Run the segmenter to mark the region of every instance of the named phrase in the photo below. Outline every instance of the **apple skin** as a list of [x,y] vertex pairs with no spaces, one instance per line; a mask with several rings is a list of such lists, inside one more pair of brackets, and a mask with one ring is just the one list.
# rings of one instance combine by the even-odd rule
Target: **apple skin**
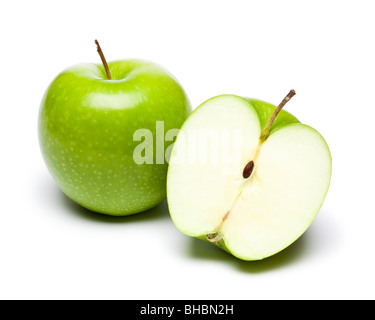
[[[260,100],[249,98],[243,98],[250,103],[257,113],[259,120],[261,129],[265,127],[272,114],[275,112],[276,106],[266,102]],[[277,130],[283,127],[292,123],[300,123],[300,121],[290,113],[282,109],[281,112],[277,116],[271,127],[270,134],[274,133]]]
[[[156,121],[164,121],[164,133],[171,129],[180,128],[191,111],[190,103],[184,91],[173,76],[156,64],[140,60],[123,60],[108,63],[113,80],[108,80],[103,66],[95,64],[83,64],[70,67],[58,75],[50,85],[43,97],[40,108],[38,128],[41,151],[49,171],[62,191],[71,199],[89,210],[110,215],[127,215],[142,212],[157,205],[166,198],[166,178],[168,163],[156,164],[155,157],[156,135]],[[133,151],[140,141],[133,141],[133,133],[142,128],[150,130],[153,135],[153,164],[136,164],[133,159]],[[164,155],[166,150],[172,142],[164,142]]]

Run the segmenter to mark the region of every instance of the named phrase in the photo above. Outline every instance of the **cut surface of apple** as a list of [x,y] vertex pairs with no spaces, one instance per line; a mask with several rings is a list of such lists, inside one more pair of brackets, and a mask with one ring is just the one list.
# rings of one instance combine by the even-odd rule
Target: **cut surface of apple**
[[310,225],[320,209],[328,190],[331,174],[331,157],[329,149],[324,139],[317,131],[301,123],[294,117],[283,109],[278,115],[271,128],[270,134],[266,140],[260,139],[262,131],[275,109],[272,105],[258,100],[248,99],[232,95],[221,95],[208,100],[198,107],[186,121],[180,131],[173,148],[169,164],[167,183],[167,192],[170,214],[176,226],[185,234],[211,242],[239,258],[245,260],[259,260],[270,256],[282,250],[299,238]]

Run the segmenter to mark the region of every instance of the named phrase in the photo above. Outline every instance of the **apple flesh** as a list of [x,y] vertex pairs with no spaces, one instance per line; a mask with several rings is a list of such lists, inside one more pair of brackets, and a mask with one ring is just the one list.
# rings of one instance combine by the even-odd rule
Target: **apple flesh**
[[[271,256],[287,247],[303,234],[311,224],[320,209],[328,190],[331,174],[331,157],[329,149],[324,139],[317,131],[299,121],[283,109],[278,115],[271,128],[270,134],[266,140],[260,139],[262,131],[275,109],[273,105],[257,100],[244,98],[233,95],[222,95],[210,99],[199,106],[189,117],[184,124],[176,140],[171,156],[167,181],[167,196],[171,217],[177,227],[185,234],[208,241],[216,245],[243,260],[258,260]],[[224,130],[237,133],[232,143],[218,142],[217,136],[221,137]],[[210,150],[220,147],[220,152],[206,152],[202,162],[202,150]],[[199,139],[189,139],[195,132],[199,132]],[[236,160],[228,163],[227,158]],[[237,152],[233,146],[238,143]],[[220,134],[213,135],[212,131]]]
[[[126,215],[141,212],[155,206],[166,198],[166,177],[168,162],[162,161],[156,162],[156,121],[163,121],[165,133],[171,129],[180,128],[190,112],[190,104],[184,91],[174,77],[168,72],[156,64],[140,60],[123,60],[107,63],[113,79],[108,80],[104,67],[98,64],[83,64],[70,67],[57,76],[46,91],[41,104],[39,118],[39,134],[41,150],[48,168],[61,190],[70,198],[82,206],[97,212],[110,215]],[[134,133],[139,129],[148,129],[155,138],[147,147],[153,149],[153,163],[136,164],[132,153],[141,142],[133,139]],[[164,153],[172,142],[165,142],[163,149]]]

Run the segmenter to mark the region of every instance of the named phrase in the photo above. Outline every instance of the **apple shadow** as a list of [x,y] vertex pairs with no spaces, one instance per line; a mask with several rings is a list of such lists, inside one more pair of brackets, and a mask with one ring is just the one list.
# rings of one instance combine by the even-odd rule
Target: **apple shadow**
[[70,213],[79,217],[87,220],[100,222],[111,223],[131,223],[147,221],[160,220],[168,219],[169,217],[168,209],[166,200],[165,200],[156,206],[148,210],[135,214],[124,216],[114,216],[98,213],[85,208],[73,201],[68,197],[57,187],[59,201],[63,208]]
[[51,177],[46,174],[42,175],[39,175],[37,180],[33,189],[36,197],[39,198],[42,203],[44,203],[52,208],[56,207],[57,204],[64,213],[72,215],[79,218],[96,222],[119,223],[123,222],[130,223],[164,220],[169,219],[169,213],[166,199],[156,206],[148,210],[136,214],[125,216],[112,216],[98,213],[85,208],[73,201],[65,195]]
[[189,243],[188,252],[189,257],[197,259],[217,260],[228,264],[242,272],[249,273],[258,273],[265,272],[285,267],[301,259],[307,252],[307,246],[309,235],[307,230],[302,236],[289,246],[282,251],[272,256],[262,260],[252,261],[244,261],[237,258],[219,248],[214,246],[211,244],[196,238],[190,238],[191,242]]
[[[207,242],[194,238],[186,237],[187,247],[185,253],[190,259],[219,261],[233,268],[245,273],[258,273],[270,271],[285,267],[320,252],[332,254],[340,243],[340,233],[332,219],[332,212],[322,212],[313,224],[302,236],[289,246],[282,251],[273,256],[257,261],[244,261],[239,259]],[[54,182],[50,179],[40,180],[34,191],[35,191],[38,197],[42,197],[42,201],[46,202],[53,207],[59,205],[63,212],[84,220],[102,223],[139,223],[153,221],[153,222],[170,220],[168,205],[166,199],[155,207],[141,213],[127,216],[110,216],[94,212],[79,205],[66,196]]]
[[334,219],[334,212],[328,211],[323,207],[312,224],[299,238],[286,248],[280,252],[263,260],[253,261],[244,261],[237,258],[217,247],[207,242],[194,238],[190,238],[187,248],[188,256],[194,259],[209,260],[216,260],[228,264],[241,272],[248,273],[257,273],[266,272],[286,267],[288,266],[313,257],[332,256],[341,245],[342,234]]

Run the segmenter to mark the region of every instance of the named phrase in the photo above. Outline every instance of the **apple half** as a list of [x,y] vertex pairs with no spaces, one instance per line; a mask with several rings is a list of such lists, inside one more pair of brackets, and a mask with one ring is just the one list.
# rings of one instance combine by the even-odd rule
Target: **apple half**
[[280,108],[294,95],[293,89],[278,107],[258,100],[244,98],[233,95],[223,95],[212,98],[200,105],[186,120],[177,137],[170,157],[167,181],[167,199],[172,220],[179,230],[186,234],[212,243],[243,260],[259,260],[278,253],[299,238],[313,222],[327,194],[330,182],[332,161],[329,149],[323,137],[314,129],[300,122],[293,116]]

